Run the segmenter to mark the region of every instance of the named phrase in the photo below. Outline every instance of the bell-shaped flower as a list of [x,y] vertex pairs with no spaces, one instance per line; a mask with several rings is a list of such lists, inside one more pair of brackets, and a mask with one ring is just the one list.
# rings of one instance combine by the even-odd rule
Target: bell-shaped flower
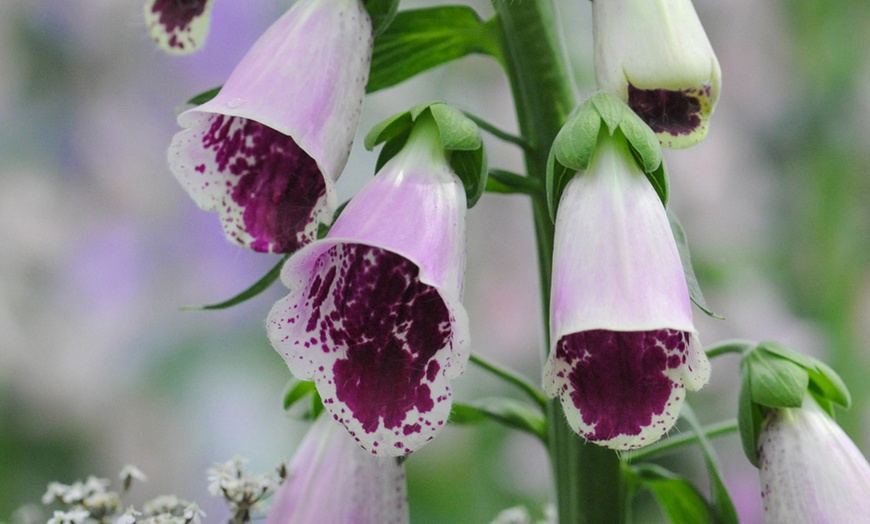
[[146,27],[151,37],[164,51],[174,54],[186,54],[197,50],[203,45],[208,34],[210,18],[214,0],[146,0],[144,7],[144,16]]
[[686,389],[699,389],[709,378],[709,364],[696,338],[686,280],[664,206],[634,158],[620,129],[610,135],[603,128],[587,169],[576,174],[565,186],[557,212],[551,298],[551,351],[545,367],[544,388],[551,397],[559,396],[569,425],[586,439],[613,449],[631,449],[650,444],[665,434],[675,424]]
[[418,118],[405,145],[349,203],[325,237],[303,248],[287,260],[280,277],[291,293],[273,306],[267,322],[268,336],[297,379],[314,380],[327,411],[348,430],[366,450],[379,455],[400,455],[412,452],[431,440],[448,418],[452,403],[448,381],[462,373],[468,357],[468,320],[460,299],[464,277],[466,196],[463,185],[450,167],[434,119],[425,115]]
[[681,148],[691,146],[706,137],[709,118],[718,99],[721,83],[721,71],[712,47],[690,0],[596,0],[592,3],[596,77],[600,89],[620,96],[654,130],[664,147]]
[[266,519],[266,524],[405,524],[409,522],[406,482],[403,466],[398,459],[389,457],[375,457],[361,449],[337,423],[325,416],[319,418],[310,429],[293,458],[287,472],[288,476],[276,493]]
[[771,409],[761,430],[758,446],[761,485],[765,522],[799,524],[857,522],[867,518],[870,512],[870,466],[865,458],[841,428],[819,406],[811,396],[807,394],[800,408]]
[[292,252],[315,238],[319,222],[329,222],[337,204],[334,183],[345,166],[356,130],[367,80],[372,47],[371,21],[360,0],[299,0],[260,37],[213,99],[178,116],[178,123],[186,129],[176,134],[169,149],[169,167],[197,204],[206,211],[219,211],[227,239],[261,252]]

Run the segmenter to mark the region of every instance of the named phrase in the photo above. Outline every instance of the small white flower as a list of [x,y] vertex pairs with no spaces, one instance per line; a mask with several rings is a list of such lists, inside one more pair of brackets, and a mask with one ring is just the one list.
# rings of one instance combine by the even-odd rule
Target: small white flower
[[500,512],[492,522],[491,524],[532,524],[531,517],[527,509],[523,506],[517,506],[515,507],[508,508]]
[[68,511],[55,511],[53,517],[49,519],[47,524],[83,524],[90,515],[90,513],[83,509],[79,508]]
[[126,465],[121,471],[119,475],[120,480],[122,480],[126,486],[134,480],[137,480],[141,482],[145,482],[148,480],[146,475],[134,465]]
[[138,517],[143,514],[132,507],[129,507],[117,520],[114,524],[136,524]]
[[43,504],[47,505],[56,500],[62,500],[70,488],[70,486],[57,482],[51,482],[48,486],[45,494],[43,495],[41,500]]

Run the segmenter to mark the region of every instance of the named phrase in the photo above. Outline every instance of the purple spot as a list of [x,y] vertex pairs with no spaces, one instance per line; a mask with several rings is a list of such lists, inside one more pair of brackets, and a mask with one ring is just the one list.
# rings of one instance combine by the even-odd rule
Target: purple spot
[[405,425],[403,428],[403,434],[407,436],[408,435],[415,433],[419,433],[422,429],[420,424],[415,424],[411,425]]
[[164,30],[170,37],[168,41],[168,45],[175,48],[184,49],[185,44],[178,39],[178,34],[184,32],[189,32],[191,23],[196,18],[202,15],[207,4],[207,0],[156,0],[152,8],[152,12],[158,15],[158,22],[165,28]]
[[206,168],[205,164],[200,164],[194,168],[195,170],[196,171],[202,174],[203,173],[204,173]]
[[699,98],[704,92],[708,98],[710,90],[709,86],[699,89],[695,88],[675,91],[662,89],[638,89],[629,83],[628,90],[628,104],[655,133],[667,133],[674,136],[692,134],[701,124],[701,107]]
[[[569,334],[558,340],[556,358],[567,362],[571,369],[567,381],[571,388],[570,397],[574,405],[579,411],[585,424],[595,426],[594,433],[585,436],[591,441],[609,440],[619,435],[637,435],[652,422],[653,417],[664,413],[673,388],[681,387],[663,373],[680,365],[679,359],[672,359],[673,351],[683,354],[689,346],[690,333],[667,329],[657,331],[621,332],[593,330]],[[666,345],[672,341],[676,343],[670,352]],[[679,335],[679,344],[673,337]]]
[[243,229],[253,238],[250,247],[256,251],[281,253],[294,251],[312,239],[313,234],[305,228],[313,221],[320,210],[318,205],[326,192],[325,182],[314,160],[303,151],[292,138],[252,120],[215,114],[212,118],[210,128],[203,136],[202,143],[205,149],[213,151],[218,172],[225,172],[237,181],[233,184],[228,183],[229,198],[242,209]]
[[[449,311],[436,288],[419,281],[419,267],[397,254],[379,248],[356,244],[339,244],[324,252],[317,261],[318,273],[334,274],[334,278],[314,279],[308,291],[309,300],[316,301],[327,295],[336,309],[332,314],[321,315],[317,308],[312,308],[308,325],[317,335],[325,335],[330,347],[344,349],[344,358],[337,359],[332,367],[337,399],[345,404],[367,433],[375,432],[381,425],[390,429],[401,428],[410,410],[425,414],[436,406],[429,384],[441,367],[433,361],[438,351],[450,344],[452,333]],[[403,426],[405,431],[419,432],[420,425]]]

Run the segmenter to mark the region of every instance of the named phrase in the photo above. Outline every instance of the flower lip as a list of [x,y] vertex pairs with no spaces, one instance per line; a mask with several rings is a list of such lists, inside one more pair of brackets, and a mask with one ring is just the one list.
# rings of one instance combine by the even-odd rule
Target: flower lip
[[178,54],[190,53],[200,48],[206,39],[213,0],[150,0],[145,3],[145,21],[153,40],[167,52]]

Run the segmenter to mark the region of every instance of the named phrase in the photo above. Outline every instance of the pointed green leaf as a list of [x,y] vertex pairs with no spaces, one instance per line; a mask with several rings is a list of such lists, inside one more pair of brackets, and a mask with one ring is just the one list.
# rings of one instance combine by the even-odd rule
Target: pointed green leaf
[[467,424],[472,424],[480,422],[489,418],[483,411],[476,407],[457,402],[454,402],[451,408],[451,412],[449,418],[450,423],[462,425]]
[[372,22],[373,35],[377,36],[386,30],[395,17],[399,6],[399,0],[365,0],[364,5],[368,12]]
[[608,133],[612,136],[626,116],[626,115],[633,112],[626,104],[613,95],[603,92],[599,92],[589,99],[608,128]]
[[367,89],[369,93],[397,84],[431,68],[473,53],[487,54],[501,61],[501,51],[498,34],[499,24],[483,22],[474,10],[466,6],[441,6],[399,12],[385,30],[375,38],[371,69]]
[[693,269],[687,238],[683,229],[675,214],[668,210],[667,213],[683,268],[691,300],[697,306],[707,315],[717,319],[722,320],[723,318],[710,310],[707,305]]
[[580,106],[577,110],[568,120],[559,132],[554,140],[551,151],[556,161],[566,168],[572,169],[576,172],[587,168],[597,145],[601,124],[601,117],[588,101]]
[[681,411],[681,416],[698,436],[698,441],[705,459],[710,482],[711,504],[716,522],[720,524],[739,524],[737,513],[722,477],[721,470],[715,450],[703,430],[692,409],[685,402]]
[[288,410],[300,400],[316,391],[315,385],[313,381],[302,381],[294,377],[293,376],[288,384],[284,395],[283,404],[283,409]]
[[566,186],[578,171],[567,168],[555,159],[555,146],[550,151],[547,164],[546,185],[547,199],[551,221],[555,222],[558,206],[563,192]]
[[687,480],[659,466],[650,464],[644,464],[633,469],[641,480],[642,487],[650,490],[670,523],[677,524],[694,524],[711,522],[711,513],[707,502],[698,490]]
[[366,135],[364,142],[365,148],[370,151],[378,144],[392,140],[399,136],[409,134],[413,118],[409,111],[404,111],[393,115],[375,125]]
[[267,289],[279,278],[281,270],[285,261],[291,255],[284,255],[281,259],[267,274],[251,286],[237,295],[225,301],[214,304],[202,306],[184,306],[181,310],[216,310],[228,308],[248,300],[258,295]]
[[444,103],[434,103],[429,108],[440,131],[442,146],[447,150],[473,151],[482,148],[482,141],[479,129],[476,123],[467,117],[463,113]]
[[466,193],[467,207],[470,208],[476,204],[482,195],[486,186],[487,176],[487,161],[484,149],[481,146],[479,149],[468,151],[454,151],[450,158],[450,164],[452,169],[463,183]]
[[457,410],[455,402],[451,417],[451,421],[462,423],[474,422],[479,418],[485,417],[496,421],[506,426],[530,433],[545,442],[547,441],[547,423],[543,414],[535,407],[529,404],[512,399],[499,397],[475,401],[469,404],[461,404]]
[[[669,185],[665,163],[661,162],[657,168],[651,172],[645,172],[645,176],[654,188],[657,194],[662,202],[663,206],[667,207],[669,191]],[[638,163],[642,163],[641,159],[638,157],[638,153],[630,146],[630,148],[635,159]]]
[[738,422],[743,450],[749,462],[757,468],[759,467],[759,460],[757,450],[757,443],[764,415],[760,406],[752,402],[752,391],[751,375],[748,370],[746,360],[741,360],[741,387],[738,402]]
[[213,99],[218,94],[222,87],[223,86],[219,86],[198,94],[186,101],[187,104],[196,105],[201,105]]
[[800,407],[807,390],[809,378],[805,369],[791,361],[762,350],[757,350],[748,354],[745,358],[751,378],[751,399],[753,403],[772,408]]
[[774,341],[764,341],[759,344],[760,349],[789,360],[803,367],[809,375],[810,389],[817,395],[832,401],[846,408],[851,405],[851,397],[848,389],[838,374],[825,363],[815,359]]

